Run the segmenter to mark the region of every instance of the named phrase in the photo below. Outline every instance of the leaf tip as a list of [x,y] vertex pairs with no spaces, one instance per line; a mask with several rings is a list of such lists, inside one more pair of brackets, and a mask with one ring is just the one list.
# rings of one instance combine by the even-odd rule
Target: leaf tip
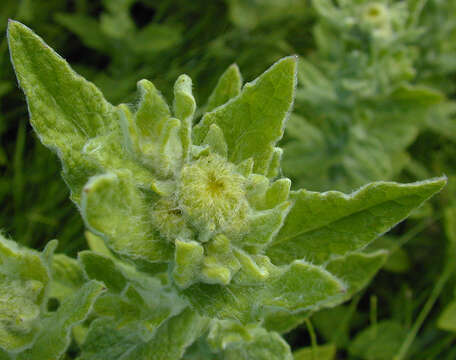
[[20,22],[16,20],[10,19],[8,19],[7,30],[7,38],[11,40],[12,35],[16,34],[20,32],[32,32],[32,30],[25,25]]

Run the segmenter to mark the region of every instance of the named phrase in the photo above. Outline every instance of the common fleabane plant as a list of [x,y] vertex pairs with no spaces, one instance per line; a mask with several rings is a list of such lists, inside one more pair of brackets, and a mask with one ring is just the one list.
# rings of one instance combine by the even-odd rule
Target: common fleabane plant
[[[386,259],[386,251],[364,252],[365,246],[404,218],[424,201],[442,188],[445,178],[405,185],[383,182],[367,185],[351,195],[333,192],[290,191],[290,180],[279,177],[281,149],[275,146],[281,137],[293,102],[296,79],[296,57],[281,59],[255,81],[243,85],[238,68],[233,65],[223,74],[204,109],[197,112],[190,78],[182,74],[175,83],[173,104],[171,108],[151,82],[142,79],[138,84],[140,98],[136,106],[109,104],[95,86],[72,71],[69,65],[28,28],[17,22],[10,22],[8,34],[11,56],[19,82],[26,95],[33,127],[44,144],[57,152],[62,162],[64,178],[89,230],[96,236],[88,234],[93,251],[82,251],[77,262],[64,256],[36,255],[49,259],[47,277],[39,287],[33,277],[14,282],[15,269],[20,267],[13,256],[0,263],[6,278],[0,306],[24,298],[33,303],[29,315],[35,325],[17,330],[8,311],[0,311],[0,345],[6,358],[19,358],[25,349],[34,349],[46,327],[40,318],[52,315],[44,305],[50,296],[62,303],[57,312],[75,311],[65,306],[68,297],[74,296],[91,284],[105,283],[105,291],[99,288],[90,321],[78,325],[86,316],[66,322],[80,348],[80,359],[210,359],[292,359],[290,348],[278,334],[294,328],[313,311],[342,303],[367,284]],[[55,291],[39,293],[48,281]],[[15,322],[23,316],[19,307]],[[9,337],[20,337],[19,345]],[[30,251],[17,249],[19,255]],[[198,122],[194,113],[202,113]],[[46,342],[49,349],[57,345]]]

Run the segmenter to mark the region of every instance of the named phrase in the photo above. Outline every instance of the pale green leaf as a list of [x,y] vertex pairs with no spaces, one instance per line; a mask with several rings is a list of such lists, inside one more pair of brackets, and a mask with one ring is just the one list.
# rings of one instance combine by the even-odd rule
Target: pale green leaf
[[13,352],[18,352],[32,345],[42,326],[40,319],[40,313],[46,309],[46,296],[50,279],[49,271],[39,253],[26,249],[21,249],[15,242],[5,239],[0,234],[0,286],[2,290],[0,294],[0,349]]
[[279,333],[287,333],[301,324],[310,316],[311,312],[306,310],[297,312],[295,313],[291,313],[285,310],[269,309],[265,312],[264,317],[263,327],[270,331],[275,331]]
[[134,186],[130,172],[123,172],[118,175],[112,174],[100,175],[92,178],[84,188],[81,209],[85,222],[94,233],[105,238],[109,247],[117,253],[135,259],[141,259],[152,262],[167,261],[171,259],[172,253],[171,245],[160,238],[156,238],[150,219],[150,215],[144,194]]
[[193,311],[186,309],[181,313],[173,317],[164,323],[157,331],[151,340],[146,342],[141,341],[140,337],[134,332],[127,328],[118,330],[110,319],[98,319],[92,323],[87,339],[82,348],[82,353],[79,359],[84,360],[114,359],[131,360],[180,360],[185,351],[202,333],[206,326],[207,321],[197,315]]
[[263,316],[263,308],[268,307],[285,310],[289,312],[296,312],[304,310],[314,310],[330,302],[333,298],[342,295],[344,287],[339,280],[321,268],[302,262],[293,262],[290,266],[276,267],[270,263],[260,267],[252,263],[250,270],[243,261],[241,269],[227,286],[220,285],[196,284],[183,291],[183,293],[200,313],[211,317],[235,319],[245,323]]
[[223,352],[223,359],[230,360],[249,360],[253,359],[258,360],[292,360],[293,358],[289,346],[283,338],[278,334],[274,332],[269,332],[259,327],[252,330],[250,335],[251,339],[247,341],[229,343],[225,348]]
[[32,125],[45,145],[56,151],[62,161],[64,176],[72,191],[73,198],[77,201],[80,195],[80,191],[89,177],[99,171],[99,166],[94,160],[84,155],[84,147],[87,141],[98,136],[113,133],[119,133],[119,125],[114,119],[114,107],[107,102],[99,90],[92,84],[75,73],[68,64],[27,27],[15,21],[10,21],[8,28],[8,37],[11,57],[19,83],[26,95]]
[[113,256],[112,252],[108,249],[104,241],[101,237],[97,236],[92,233],[86,230],[85,235],[89,249],[96,253],[109,257],[113,257]]
[[188,242],[177,240],[175,244],[176,248],[175,253],[175,265],[173,271],[173,279],[178,285],[184,288],[190,285],[196,278],[202,266],[204,255],[204,248],[198,243],[194,241]]
[[94,311],[98,316],[113,318],[117,329],[127,328],[136,333],[144,342],[152,337],[159,326],[170,317],[179,313],[187,305],[173,292],[163,286],[158,278],[149,276],[136,270],[132,267],[108,257],[88,251],[79,253],[79,259],[87,278],[103,282],[109,291],[100,297],[95,304]]
[[140,162],[144,164],[159,175],[165,177],[175,172],[182,159],[182,147],[179,137],[180,121],[171,117],[171,112],[164,98],[151,82],[144,80],[138,81],[139,103],[135,112],[131,114],[130,109],[124,105],[120,106],[122,113],[122,118],[126,134],[125,138],[127,147]]
[[66,297],[71,295],[79,289],[85,282],[82,270],[78,261],[63,254],[55,254],[52,259],[52,281],[49,296],[57,299],[61,301]]
[[441,189],[447,183],[445,178],[407,184],[402,184],[386,182],[378,182],[367,185],[351,195],[333,191],[322,193],[300,190],[291,194],[290,198],[296,202],[290,211],[284,225],[266,252],[275,264],[284,264],[297,259],[305,259],[314,263],[322,263],[327,260],[333,255],[341,255],[362,248],[409,215],[411,211],[419,206],[426,200]]
[[67,348],[71,340],[70,336],[71,330],[74,326],[87,318],[97,297],[102,293],[104,289],[101,283],[94,281],[90,281],[82,286],[74,295],[65,299],[56,312],[51,312],[43,316],[41,320],[43,329],[30,349],[20,353],[16,358],[18,360],[31,360],[54,359],[59,359]]
[[191,135],[194,115],[196,108],[196,102],[192,92],[192,81],[190,77],[186,75],[181,75],[176,81],[174,85],[174,98],[173,109],[175,117],[181,121],[182,125],[181,124],[180,135],[182,144],[184,160],[188,159],[189,153],[191,146]]
[[296,57],[289,57],[279,61],[253,82],[246,84],[238,97],[206,114],[198,125],[194,129],[194,143],[200,145],[207,133],[211,124],[216,123],[223,131],[228,147],[228,156],[230,161],[237,164],[249,158],[254,158],[254,168],[256,173],[266,174],[274,152],[274,145],[282,137],[285,121],[291,108],[293,99],[296,79]]
[[127,284],[128,281],[125,275],[120,268],[116,265],[112,259],[89,251],[83,251],[78,254],[78,258],[83,268],[85,274],[87,278],[103,282],[106,287],[111,291],[117,293],[121,293]]
[[227,285],[231,280],[234,274],[239,270],[241,266],[240,262],[234,253],[230,245],[230,240],[224,235],[220,234],[213,239],[206,247],[206,257],[204,258],[201,276],[206,283]]
[[286,216],[290,210],[291,202],[284,202],[271,209],[262,211],[255,214],[250,220],[250,226],[248,231],[242,240],[242,247],[253,253],[258,253],[266,247],[272,240],[282,226]]
[[211,94],[208,100],[206,107],[206,112],[210,112],[217,107],[224,104],[233,98],[240,94],[242,85],[242,76],[237,65],[233,64],[221,75],[215,88]]
[[227,147],[222,130],[215,124],[212,124],[209,129],[208,133],[203,141],[202,146],[208,145],[212,152],[217,154],[225,158],[227,157],[228,150]]

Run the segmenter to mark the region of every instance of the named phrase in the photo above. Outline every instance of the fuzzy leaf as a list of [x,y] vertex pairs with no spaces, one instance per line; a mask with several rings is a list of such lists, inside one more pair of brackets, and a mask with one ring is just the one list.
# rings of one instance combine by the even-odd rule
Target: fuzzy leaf
[[276,309],[281,309],[291,312],[309,309],[316,309],[343,293],[344,287],[339,281],[329,273],[318,267],[302,262],[294,262],[286,267],[276,267],[271,264],[267,265],[262,269],[252,261],[250,270],[245,263],[231,283],[225,286],[220,285],[198,284],[191,286],[183,292],[192,304],[201,314],[211,317],[236,319],[244,323],[263,316],[263,307],[270,307]]
[[188,242],[177,240],[176,243],[175,262],[175,266],[173,270],[173,277],[177,284],[182,287],[186,287],[197,277],[196,275],[200,270],[204,256],[204,248],[198,243],[194,241]]
[[43,329],[40,333],[32,347],[21,353],[15,358],[18,360],[31,360],[54,359],[59,359],[70,343],[70,333],[73,326],[85,320],[98,296],[101,294],[104,288],[101,283],[94,281],[90,281],[84,285],[72,296],[67,298],[61,305],[56,312],[47,314],[43,317],[42,322]]
[[11,57],[19,83],[26,95],[32,125],[45,145],[56,151],[62,161],[64,176],[72,191],[73,198],[77,201],[80,195],[80,191],[89,177],[99,171],[99,166],[94,159],[84,156],[84,146],[88,140],[111,133],[115,134],[113,141],[120,133],[118,124],[114,119],[114,107],[107,102],[99,90],[92,84],[75,73],[66,62],[29,29],[18,22],[10,21],[8,28],[8,37]]
[[240,94],[242,85],[242,76],[237,65],[233,64],[221,75],[215,88],[210,96],[205,110],[208,112],[212,111],[215,108],[224,104],[233,98]]
[[259,360],[292,360],[293,358],[289,346],[283,338],[278,334],[274,332],[270,332],[258,327],[253,330],[250,335],[251,339],[249,341],[235,342],[226,346],[223,352],[223,358],[227,360],[248,360],[252,359]]
[[196,102],[192,93],[192,80],[186,75],[181,75],[176,81],[174,85],[174,98],[173,109],[175,117],[181,120],[182,126],[181,124],[180,134],[182,145],[184,159],[188,158],[191,147],[191,137],[193,117],[196,109]]
[[117,359],[128,360],[179,360],[182,356],[188,346],[192,344],[196,338],[200,336],[206,325],[206,320],[202,319],[192,311],[188,309],[178,315],[173,317],[163,324],[157,331],[151,340],[147,342],[142,342],[138,335],[133,332],[129,329],[117,329],[111,319],[98,319],[92,323],[87,339],[82,348],[82,353],[79,360]]
[[99,298],[94,307],[94,311],[98,316],[113,318],[117,329],[129,329],[137,334],[144,341],[149,340],[154,334],[157,328],[166,320],[182,311],[187,305],[167,288],[162,285],[158,279],[137,271],[131,266],[102,255],[87,251],[79,253],[79,260],[88,278],[103,282],[109,291]]
[[211,124],[216,123],[223,131],[228,147],[228,156],[230,161],[237,164],[251,157],[255,160],[254,166],[255,172],[261,174],[266,174],[273,155],[274,144],[282,137],[285,122],[292,105],[296,80],[296,57],[289,57],[279,61],[262,75],[254,81],[245,85],[240,95],[224,105],[217,108],[205,115],[202,120],[194,129],[194,144],[201,144],[207,133]]
[[100,175],[92,178],[84,188],[81,211],[88,227],[95,233],[105,238],[109,247],[116,252],[134,259],[141,259],[152,262],[166,261],[171,259],[172,254],[170,245],[163,240],[155,237],[150,220],[146,200],[141,191],[134,186],[130,173],[124,172],[118,175],[112,174]]
[[367,185],[351,195],[347,195],[334,191],[319,193],[302,190],[291,193],[290,198],[295,201],[295,205],[290,211],[284,225],[266,253],[274,263],[283,264],[290,262],[296,259],[305,259],[314,263],[322,263],[329,259],[330,255],[341,255],[362,248],[410,214],[411,211],[419,206],[427,199],[440,190],[447,183],[445,178],[409,184],[401,184],[389,182],[378,182]]
[[122,270],[118,268],[112,259],[89,251],[84,251],[78,254],[79,260],[83,268],[87,278],[103,282],[106,287],[111,291],[117,293],[121,293],[125,287],[128,281]]
[[0,294],[0,349],[13,352],[20,351],[32,345],[42,326],[40,322],[40,314],[44,309],[46,305],[45,297],[50,279],[50,274],[40,254],[31,250],[18,248],[17,244],[0,236],[0,286],[2,290]]
[[127,146],[139,160],[159,175],[165,177],[176,171],[176,167],[180,164],[182,156],[182,146],[179,138],[180,120],[171,117],[171,112],[165,100],[152,83],[146,80],[142,80],[138,82],[138,88],[140,95],[139,104],[133,116],[128,108],[122,105],[124,126],[126,127],[125,141]]
[[304,322],[306,318],[310,317],[311,311],[304,310],[295,313],[291,313],[285,310],[269,309],[265,314],[263,325],[263,327],[270,331],[275,331],[282,334],[290,331],[298,326]]
[[348,254],[343,257],[332,259],[328,262],[325,268],[329,272],[343,281],[347,287],[347,288],[342,300],[337,301],[340,302],[344,301],[350,298],[357,292],[366,286],[388,258],[388,253],[382,250],[370,254],[358,253],[354,253]]
[[249,230],[242,241],[242,246],[251,252],[256,253],[260,252],[265,247],[269,244],[282,226],[285,218],[290,208],[291,202],[284,202],[272,209],[262,211],[258,213],[253,217],[252,217]]
[[78,262],[74,259],[62,254],[57,254],[52,257],[52,277],[51,288],[49,296],[56,298],[61,301],[66,297],[71,295],[79,289],[85,282],[83,273]]

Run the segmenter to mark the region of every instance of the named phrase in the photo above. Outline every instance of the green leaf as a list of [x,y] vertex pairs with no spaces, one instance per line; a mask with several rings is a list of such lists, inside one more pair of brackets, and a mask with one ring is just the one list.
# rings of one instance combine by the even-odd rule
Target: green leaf
[[454,301],[448,305],[443,311],[440,315],[438,321],[437,326],[441,329],[448,331],[456,332],[456,301]]
[[233,98],[239,95],[241,91],[242,83],[242,76],[237,65],[233,64],[221,75],[215,88],[211,94],[208,100],[206,107],[206,112],[210,112],[217,107],[222,105],[226,103]]
[[291,202],[284,202],[274,208],[268,210],[264,210],[256,214],[251,218],[250,227],[242,241],[242,247],[253,253],[258,253],[266,247],[272,240],[282,226],[291,206]]
[[196,279],[202,265],[204,254],[204,248],[198,243],[194,241],[188,242],[177,240],[175,244],[176,245],[175,258],[175,266],[173,270],[173,278],[176,283],[183,288],[188,286]]
[[144,194],[134,186],[131,174],[127,170],[121,173],[100,175],[92,178],[84,188],[81,209],[83,217],[88,227],[96,234],[105,238],[109,247],[117,253],[133,259],[140,259],[151,262],[161,262],[170,260],[172,256],[172,249],[170,244],[155,236],[150,219],[150,214]]
[[192,141],[191,138],[193,119],[196,108],[196,102],[192,93],[192,81],[190,77],[186,75],[181,75],[176,81],[174,85],[174,98],[173,109],[175,117],[182,121],[180,133],[183,151],[183,156],[186,161],[188,159]]
[[352,253],[338,258],[332,259],[326,264],[325,269],[335,276],[342,280],[346,286],[346,291],[342,299],[338,299],[338,303],[344,301],[350,298],[357,292],[366,286],[388,258],[388,253],[385,251],[380,250],[372,254],[356,253]]
[[181,358],[187,348],[200,336],[206,325],[206,320],[202,319],[192,311],[188,309],[178,315],[174,316],[163,324],[157,331],[151,340],[147,342],[143,342],[138,335],[127,328],[118,330],[111,319],[97,319],[92,323],[86,340],[82,347],[82,352],[79,360],[119,359],[128,360],[177,360]]
[[99,171],[99,166],[94,159],[84,155],[84,147],[89,139],[108,134],[120,134],[118,123],[114,120],[115,116],[114,107],[107,102],[99,90],[91,83],[76,74],[64,60],[43,42],[41,38],[34,34],[30,29],[16,21],[9,21],[8,36],[11,57],[19,83],[26,95],[32,125],[45,145],[57,152],[62,161],[64,177],[71,189],[73,200],[78,201],[81,190],[89,177]]
[[[301,310],[316,310],[344,292],[344,287],[340,281],[324,270],[319,267],[299,261],[294,262],[288,266],[276,267],[263,259],[264,263],[261,267],[244,254],[244,258],[237,256],[243,266],[229,285],[194,284],[182,292],[201,314],[210,317],[236,319],[244,323],[255,320],[263,316],[264,307],[285,310],[289,312],[297,312]],[[247,260],[251,262],[249,267]]]
[[[231,326],[229,329],[216,329],[218,333],[212,333],[212,341],[218,340],[223,358],[227,360],[248,360],[252,359],[259,360],[293,360],[289,346],[283,338],[278,334],[274,332],[269,332],[260,327],[253,327],[246,329],[239,327],[237,330]],[[214,339],[214,335],[221,338],[219,339]]]
[[393,321],[385,321],[372,325],[358,334],[350,345],[349,348],[349,353],[353,356],[359,357],[368,360],[389,360],[394,358],[398,351],[407,334],[407,330],[397,323]]
[[92,233],[86,230],[85,235],[89,249],[98,254],[103,255],[107,257],[113,257],[113,256],[112,252],[108,249],[104,241],[101,237],[97,236]]
[[303,348],[293,353],[294,360],[331,360],[335,359],[336,353],[336,347],[333,343],[320,346]]
[[120,268],[116,265],[112,259],[89,251],[83,251],[78,254],[78,257],[87,278],[103,282],[106,287],[111,291],[117,293],[121,293],[127,284],[128,280]]
[[312,315],[311,319],[318,331],[326,341],[334,344],[339,348],[346,348],[350,342],[350,332],[353,326],[357,325],[359,321],[359,318],[363,318],[364,314],[357,311],[356,307],[359,300],[352,300],[349,305],[341,305],[319,311]]
[[144,80],[138,81],[138,90],[140,94],[139,103],[136,110],[132,116],[130,109],[123,105],[120,107],[123,114],[123,119],[126,130],[125,138],[127,147],[131,150],[134,156],[138,158],[140,162],[144,164],[159,175],[163,177],[167,177],[176,171],[177,166],[182,162],[182,147],[179,137],[181,122],[177,119],[171,117],[171,112],[164,98],[151,82]]
[[211,124],[215,123],[223,130],[228,147],[228,157],[231,162],[237,164],[249,158],[253,158],[255,162],[254,167],[255,173],[266,174],[274,152],[274,145],[282,137],[285,122],[292,105],[296,80],[296,57],[289,57],[279,61],[253,82],[246,84],[238,97],[206,114],[198,125],[194,129],[194,144],[201,144],[207,133]]
[[307,8],[306,3],[298,0],[284,0],[279,2],[272,0],[252,1],[230,0],[228,1],[230,19],[236,26],[250,30],[267,23],[278,21],[293,17],[300,17],[305,16]]
[[437,90],[426,86],[421,86],[403,85],[392,93],[392,97],[394,101],[407,103],[408,105],[411,101],[415,106],[425,106],[434,105],[443,102],[445,98],[444,94]]
[[[372,242],[366,250],[372,250],[383,249],[388,251],[388,259],[383,267],[383,271],[384,270],[396,273],[404,273],[408,271],[411,265],[411,261],[407,252],[407,251],[399,247],[399,239],[392,236],[385,235]],[[423,205],[420,209],[424,209]],[[429,204],[430,203],[425,203],[425,205]]]
[[227,147],[222,130],[215,124],[212,124],[210,127],[208,132],[202,144],[203,146],[208,145],[212,152],[217,154],[225,158],[227,157],[228,150]]
[[169,25],[167,24],[163,24],[149,23],[149,24],[136,33],[131,39],[130,45],[135,53],[146,56],[156,56],[156,54],[178,46],[182,40],[181,27],[175,23]]
[[32,345],[42,327],[40,320],[41,312],[45,310],[46,304],[46,295],[50,278],[49,271],[39,253],[31,250],[19,248],[17,244],[0,236],[0,286],[1,290],[0,297],[0,348],[8,352],[18,352]]
[[93,312],[100,317],[107,317],[112,318],[116,329],[128,329],[134,332],[144,341],[149,340],[161,324],[169,318],[179,313],[187,306],[183,300],[177,297],[175,293],[161,283],[159,279],[140,272],[131,266],[102,255],[87,251],[79,253],[79,259],[87,278],[103,282],[109,291],[100,297],[95,304]]
[[76,292],[85,282],[82,270],[78,262],[74,259],[62,254],[57,254],[52,257],[52,279],[50,292],[49,296],[57,299],[60,301]]
[[94,281],[90,281],[82,286],[74,295],[66,298],[56,312],[47,314],[41,319],[43,328],[32,347],[17,355],[16,360],[23,360],[59,359],[69,345],[71,340],[70,336],[71,330],[76,324],[80,323],[87,318],[97,297],[103,292],[104,288],[101,283]]
[[275,331],[279,333],[286,333],[292,330],[301,324],[310,316],[311,312],[306,310],[300,311],[295,313],[291,313],[285,310],[273,309],[269,309],[265,312],[264,317],[263,327],[270,331]]
[[137,344],[142,342],[138,334],[127,328],[123,329],[116,329],[115,320],[110,318],[100,318],[95,320],[91,323],[90,328],[84,343],[81,348],[81,354],[78,360],[97,360],[102,358],[111,359],[119,359],[137,345]]
[[335,191],[320,193],[303,190],[291,193],[290,198],[296,202],[290,211],[281,230],[267,250],[267,254],[275,264],[285,264],[297,259],[304,259],[320,265],[334,255],[342,255],[350,251],[354,251],[363,247],[409,215],[411,211],[419,206],[426,200],[441,189],[447,183],[445,178],[407,184],[401,184],[389,182],[378,182],[367,185],[349,196]]
[[146,359],[155,360],[176,360],[181,359],[185,351],[202,333],[206,327],[207,320],[198,316],[193,310],[187,309],[180,314],[172,318],[161,326],[152,340],[142,346],[138,347],[130,353],[126,360]]
[[75,14],[70,15],[62,13],[55,16],[56,21],[61,24],[69,30],[77,35],[80,40],[87,46],[104,52],[109,50],[109,40],[107,36],[103,34],[98,23],[94,18],[83,15]]

